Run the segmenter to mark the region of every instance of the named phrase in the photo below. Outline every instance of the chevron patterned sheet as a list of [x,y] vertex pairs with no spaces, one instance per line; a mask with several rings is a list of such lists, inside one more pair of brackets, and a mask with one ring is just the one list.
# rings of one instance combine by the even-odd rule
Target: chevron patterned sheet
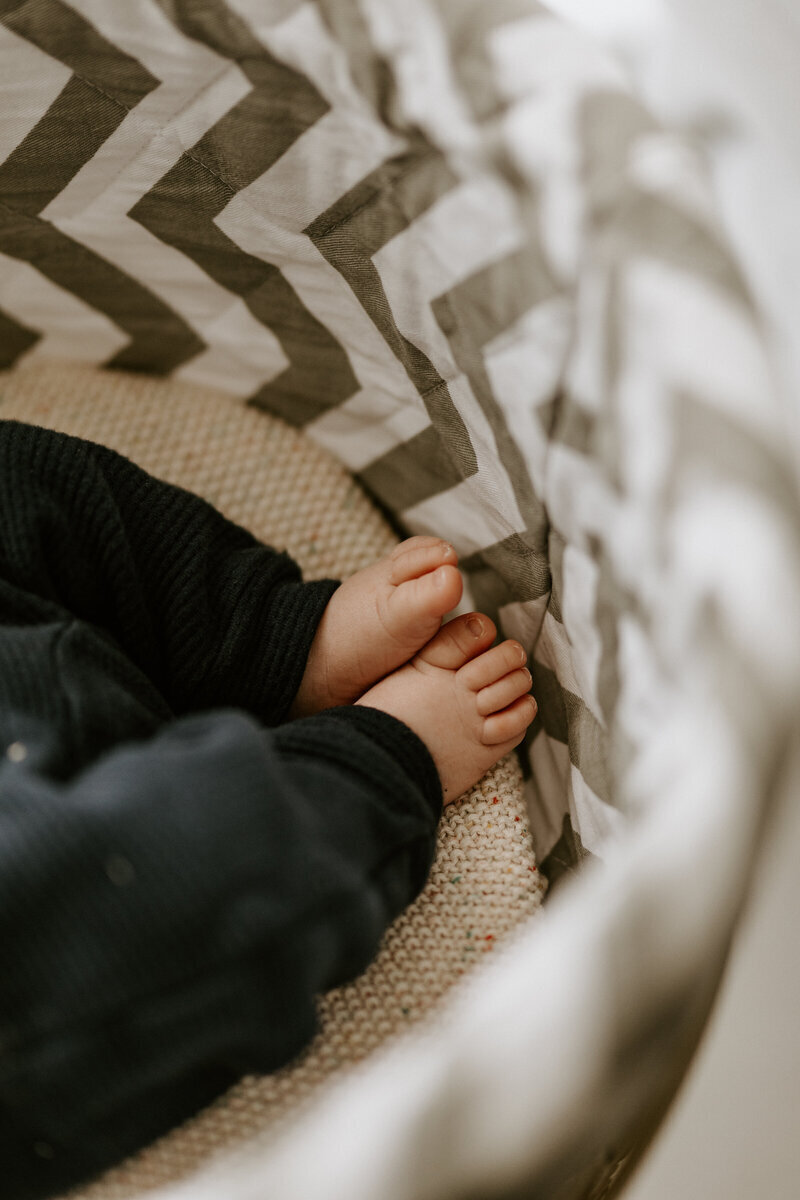
[[[656,125],[616,60],[534,0],[0,0],[0,361],[3,366],[60,358],[163,374],[225,390],[288,421],[334,452],[403,528],[451,538],[465,567],[470,600],[529,648],[540,711],[522,755],[537,857],[552,880],[593,859],[552,903],[549,923],[508,951],[438,1034],[353,1080],[335,1112],[324,1105],[273,1153],[189,1194],[365,1200],[503,1194],[581,1196],[619,1176],[639,1114],[652,1108],[703,1022],[746,884],[748,861],[797,718],[800,681],[800,560],[796,480],[753,304],[726,241],[698,139]],[[422,1154],[428,1174],[399,1169]]]

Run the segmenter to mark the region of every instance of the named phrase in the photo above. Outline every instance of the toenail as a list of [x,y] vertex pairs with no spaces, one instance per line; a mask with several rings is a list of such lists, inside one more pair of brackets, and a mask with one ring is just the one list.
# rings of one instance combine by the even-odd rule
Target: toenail
[[534,716],[538,711],[538,706],[536,700],[531,696],[527,697]]
[[527,677],[529,684],[532,684],[532,677],[531,673],[527,668],[523,668],[525,676]]
[[480,637],[483,632],[483,623],[478,617],[472,617],[467,622],[467,627],[470,633],[476,638]]
[[518,645],[519,658],[521,663],[525,663],[527,660],[527,655],[525,650],[519,643]]
[[455,550],[453,546],[448,543],[443,543],[442,556],[446,559],[448,559],[455,556]]

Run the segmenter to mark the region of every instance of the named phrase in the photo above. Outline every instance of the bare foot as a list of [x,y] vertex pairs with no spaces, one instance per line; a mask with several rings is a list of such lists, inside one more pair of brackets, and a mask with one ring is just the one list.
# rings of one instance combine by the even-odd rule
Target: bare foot
[[440,776],[445,803],[450,803],[475,783],[498,760],[520,743],[538,708],[529,692],[531,677],[525,666],[526,655],[519,642],[508,640],[492,648],[496,630],[489,617],[474,612],[450,621],[412,660],[372,687],[356,703],[385,711],[407,724],[428,746]]
[[289,715],[298,717],[355,701],[368,688],[406,662],[436,634],[444,615],[460,601],[463,586],[453,546],[436,537],[416,536],[401,543],[388,556],[344,581],[333,595],[324,612],[311,647],[304,676]]

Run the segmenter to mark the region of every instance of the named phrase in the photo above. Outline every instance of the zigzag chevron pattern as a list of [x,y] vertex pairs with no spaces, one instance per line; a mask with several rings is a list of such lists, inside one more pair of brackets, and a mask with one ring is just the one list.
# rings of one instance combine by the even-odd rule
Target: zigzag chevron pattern
[[[729,407],[763,386],[746,290],[717,232],[700,165],[641,110],[609,63],[534,3],[413,3],[418,35],[409,41],[407,6],[390,1],[166,0],[126,4],[94,0],[0,0],[0,85],[9,89],[5,111],[26,114],[0,128],[0,363],[57,354],[182,376],[223,387],[307,430],[344,460],[389,509],[414,530],[445,533],[461,552],[472,598],[531,648],[541,709],[530,748],[537,849],[561,859],[571,846],[599,852],[619,801],[618,763],[609,761],[609,737],[633,746],[641,736],[620,667],[629,625],[653,634],[652,579],[662,578],[666,542],[650,538],[646,571],[630,569],[613,531],[636,537],[641,512],[678,503],[683,479],[674,451],[643,463],[634,437],[631,378],[653,420],[670,429],[677,406],[705,443],[743,418]],[[668,344],[646,315],[669,309],[731,334],[738,349],[736,372],[711,363],[682,326]],[[719,466],[734,480],[771,473],[768,436],[758,466],[744,450]],[[669,676],[666,648],[655,674]]]
[[160,301],[152,292],[46,220],[41,213],[128,114],[158,83],[140,64],[101,37],[91,25],[58,0],[21,3],[4,0],[0,8],[4,26],[70,69],[70,78],[43,117],[0,166],[0,250],[32,265],[50,280],[100,310],[128,335],[129,343],[110,360],[109,365],[167,372],[198,352],[202,345],[180,316]]
[[[264,173],[328,108],[311,81],[272,57],[253,37],[247,26],[221,4],[205,4],[201,10],[187,2],[168,6],[183,34],[210,45],[238,63],[250,86],[246,95],[202,137],[133,209],[131,215],[163,241],[195,260],[208,275],[234,295],[240,295],[254,316],[277,334],[290,365],[265,387],[280,414],[299,424],[308,419],[307,407],[324,378],[331,403],[346,399],[358,387],[346,354],[324,326],[304,306],[279,269],[244,252],[220,230],[215,220],[234,195]],[[189,211],[180,200],[187,195],[193,197]],[[261,130],[258,138],[251,137],[253,128]]]
[[[487,978],[488,1009],[471,1018],[469,994],[441,1036],[406,1044],[383,1084],[354,1086],[332,1123],[323,1104],[311,1153],[301,1139],[315,1128],[313,1114],[268,1155],[249,1160],[226,1194],[350,1197],[494,1194],[501,1159],[508,1194],[609,1195],[666,1098],[711,1000],[757,827],[782,769],[800,706],[800,554],[797,486],[747,290],[725,243],[701,157],[680,137],[658,128],[632,95],[619,65],[533,0],[0,0],[0,365],[63,356],[178,375],[211,384],[282,416],[333,450],[412,531],[445,533],[457,544],[471,599],[528,647],[540,712],[525,750],[536,857],[552,879],[630,832],[609,873],[586,873],[594,904],[562,905],[541,941],[509,948],[507,975]],[[364,1147],[367,1129],[385,1162],[427,1165],[386,1181]],[[515,1109],[496,1104],[498,1062]],[[336,1155],[314,1154],[336,1129]],[[221,1175],[197,1185],[216,1200]]]

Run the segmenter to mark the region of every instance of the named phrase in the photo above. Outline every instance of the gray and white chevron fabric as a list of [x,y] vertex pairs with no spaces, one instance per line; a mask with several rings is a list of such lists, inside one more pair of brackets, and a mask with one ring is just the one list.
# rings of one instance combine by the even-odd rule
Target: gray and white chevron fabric
[[[270,1156],[232,1174],[224,1195],[369,1199],[510,1195],[600,1196],[632,1152],[631,1131],[656,1117],[707,1011],[745,885],[747,863],[797,718],[800,689],[800,549],[796,482],[749,292],[729,251],[698,144],[651,119],[617,61],[534,0],[0,0],[0,362],[6,366],[55,357],[165,374],[221,388],[300,427],[335,454],[410,532],[434,531],[454,541],[466,570],[470,598],[530,649],[539,713],[524,754],[536,851],[553,880],[588,854],[599,859],[552,902],[549,926],[522,939],[452,1011],[448,1025],[351,1081],[338,1109],[323,1106]],[[182,1195],[219,1197],[219,1180]],[[301,1151],[312,1136],[330,1158]]]

